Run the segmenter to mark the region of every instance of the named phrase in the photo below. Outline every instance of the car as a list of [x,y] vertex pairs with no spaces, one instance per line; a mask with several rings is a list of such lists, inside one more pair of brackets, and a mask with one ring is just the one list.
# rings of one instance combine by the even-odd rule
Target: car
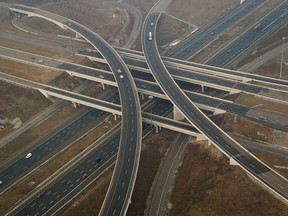
[[98,76],[103,79],[104,79],[104,76],[102,75]]
[[122,73],[122,71],[120,68],[118,69],[117,70],[118,73]]
[[96,159],[96,162],[99,163],[102,161],[102,158],[100,157]]
[[122,75],[119,76],[121,77],[119,78],[124,79],[124,76]]
[[40,59],[37,61],[40,63],[44,63],[44,60]]
[[0,181],[0,185],[4,182]]
[[153,24],[155,23],[151,22],[151,26],[155,25]]
[[32,157],[32,153],[28,153],[25,158],[28,159]]
[[81,177],[82,180],[85,180],[88,176],[87,172],[86,174],[85,172]]
[[37,196],[37,199],[39,199],[44,196],[44,192],[40,192]]

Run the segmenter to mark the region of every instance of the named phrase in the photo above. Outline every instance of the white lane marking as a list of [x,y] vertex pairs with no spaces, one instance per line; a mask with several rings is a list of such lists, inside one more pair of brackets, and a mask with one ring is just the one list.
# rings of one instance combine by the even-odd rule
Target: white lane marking
[[118,200],[120,200],[120,194],[118,197]]
[[38,206],[40,207],[45,203],[42,203]]
[[35,205],[35,203],[34,203],[29,207],[33,208]]
[[49,202],[50,206],[54,201],[53,200]]

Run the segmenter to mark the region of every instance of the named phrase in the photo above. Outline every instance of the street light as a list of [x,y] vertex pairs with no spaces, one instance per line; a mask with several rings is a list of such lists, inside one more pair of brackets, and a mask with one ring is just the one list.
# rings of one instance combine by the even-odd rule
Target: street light
[[281,57],[281,61],[280,68],[279,77],[281,80],[282,77],[283,63],[284,47],[284,42],[286,38],[287,37],[282,37],[282,42]]

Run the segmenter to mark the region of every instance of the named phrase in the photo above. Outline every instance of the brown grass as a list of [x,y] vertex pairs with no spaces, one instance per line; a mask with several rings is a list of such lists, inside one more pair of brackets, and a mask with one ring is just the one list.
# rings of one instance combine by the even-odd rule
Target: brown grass
[[[2,214],[6,211],[13,207],[14,203],[21,198],[26,195],[34,189],[42,182],[51,176],[55,172],[60,168],[64,166],[66,163],[70,161],[81,152],[83,151],[108,131],[110,129],[104,127],[108,123],[102,123],[101,125],[89,133],[69,147],[65,151],[60,153],[60,154],[53,158],[51,157],[49,162],[37,168],[37,171],[33,173],[23,180],[20,183],[13,187],[5,197],[5,199],[0,199],[0,214]],[[118,121],[112,121],[113,117],[111,117],[112,122],[108,125],[112,127],[118,123]]]
[[30,146],[37,140],[49,132],[67,119],[77,112],[82,109],[81,107],[77,109],[74,109],[71,104],[69,104],[61,108],[52,116],[47,120],[40,124],[35,128],[32,128],[18,137],[12,141],[7,145],[4,147],[0,149],[0,164],[2,164],[6,162],[12,158],[16,155],[23,151]]
[[238,134],[240,134],[253,140],[257,140],[267,142],[271,141],[273,137],[273,130],[265,126],[253,122],[237,116],[230,114],[225,114],[225,119],[221,126],[225,132],[234,132]]
[[46,84],[57,77],[61,72],[49,69],[42,68],[34,66],[16,62],[10,60],[0,59],[0,68],[1,72],[4,72],[8,74],[23,78],[42,83]]
[[288,215],[288,208],[279,201],[275,199],[263,189],[249,179],[245,173],[238,167],[229,166],[227,158],[221,159],[216,159],[200,146],[199,145],[191,144],[187,148],[182,164],[177,177],[174,190],[171,201],[173,205],[170,215],[195,215],[199,216],[214,215],[229,216],[233,215],[237,216],[274,215]]
[[218,16],[223,13],[238,2],[237,0],[221,0],[217,1],[211,0],[204,0],[200,1],[196,0],[179,0],[175,1],[171,1],[173,2],[169,5],[167,12],[177,17],[186,21],[190,21],[191,23],[196,25],[199,26],[203,26],[207,24],[213,20]]
[[87,188],[83,191],[81,192],[79,196],[73,199],[69,205],[60,211],[57,215],[66,216],[90,215],[98,215],[99,212],[103,202],[110,183],[114,167],[112,167],[107,171]]
[[[21,119],[22,123],[27,121],[31,116],[35,115],[42,110],[52,103],[47,99],[38,91],[20,87],[9,84],[1,81],[0,84],[1,85],[0,92],[0,116],[4,118],[12,119],[17,117]],[[2,137],[8,133],[12,130],[12,125],[5,125],[5,129],[0,132],[0,137]]]
[[281,113],[288,114],[288,112],[287,105],[285,104],[278,103],[273,101],[273,102],[257,97],[255,97],[255,96],[242,93],[239,98],[235,101],[236,103],[245,105],[250,106],[254,106],[262,104],[264,104],[260,107],[267,110],[270,110]]

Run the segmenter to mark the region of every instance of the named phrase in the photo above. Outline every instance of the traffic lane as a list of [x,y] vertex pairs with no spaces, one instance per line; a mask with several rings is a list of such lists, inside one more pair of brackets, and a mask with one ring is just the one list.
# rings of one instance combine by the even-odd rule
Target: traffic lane
[[231,10],[229,10],[227,16],[225,12],[223,17],[214,21],[213,21],[203,28],[202,32],[198,33],[196,32],[195,36],[189,37],[189,39],[183,43],[182,42],[178,48],[178,46],[170,52],[169,51],[167,56],[173,57],[179,59],[187,59],[191,57],[197,53],[205,45],[213,40],[224,31],[235,23],[240,19],[247,15],[254,10],[261,4],[265,1],[262,0],[260,1],[249,1],[242,5],[238,4]]
[[[77,193],[85,188],[87,184],[95,180],[95,177],[97,177],[106,169],[105,164],[108,162],[111,166],[111,161],[115,161],[117,151],[119,144],[120,135],[118,134],[109,139],[108,143],[102,146],[91,154],[85,160],[70,171],[57,181],[51,186],[44,191],[42,191],[44,197],[36,198],[27,205],[19,211],[16,215],[29,215],[32,213],[35,215],[41,215],[53,213],[50,208],[57,209],[67,202],[67,198],[73,198]],[[63,204],[61,200],[65,198],[66,200]],[[88,176],[83,178],[84,174]],[[101,161],[97,161],[100,157]]]
[[[8,164],[8,166],[1,168],[0,178],[3,182],[0,186],[1,190],[11,184],[26,173],[31,170],[38,165],[44,160],[48,158],[48,156],[53,154],[56,150],[64,147],[70,143],[75,137],[78,137],[91,127],[94,127],[102,122],[102,116],[105,112],[101,110],[93,109],[89,108],[85,114],[79,116],[75,119],[70,120],[61,125],[41,139],[35,148],[27,150],[27,153],[30,152],[32,153],[32,157],[28,159],[25,158],[25,155],[19,157],[13,162]],[[119,96],[117,93],[104,99],[115,103],[119,103]]]
[[[76,167],[68,174],[60,180],[54,183],[53,191],[47,189],[43,191],[44,195],[41,201],[45,196],[47,200],[45,201],[46,205],[42,204],[43,202],[39,203],[37,198],[33,202],[25,206],[32,211],[36,214],[38,213],[38,207],[35,211],[30,209],[39,206],[43,212],[44,210],[46,214],[52,213],[65,204],[69,198],[73,198],[77,193],[83,189],[71,180],[70,174],[77,173],[83,174],[83,169]],[[106,160],[111,160],[111,163],[114,163],[117,157],[113,155],[115,152],[115,148],[117,149],[118,143],[120,138],[119,135],[117,141],[113,140],[111,141],[110,146],[113,145],[111,149],[109,147],[107,151],[101,149],[97,150],[99,154],[102,154],[103,158],[108,159]],[[153,107],[153,111],[156,114],[161,115],[165,110],[170,109],[169,104],[171,102],[164,100],[159,100],[155,107]],[[97,152],[90,157],[86,159],[82,164],[87,164],[86,170],[90,171],[93,167],[93,163],[97,163],[98,157],[94,156]],[[97,173],[92,174],[87,176],[87,182],[85,179],[85,186],[91,181],[97,177],[99,177]],[[82,184],[79,180],[81,176],[77,175],[75,179],[77,183]],[[68,189],[65,187],[64,189],[61,184],[64,184],[69,184],[68,187],[73,187]],[[146,128],[151,129],[150,125],[146,124],[145,128],[142,128],[145,130]],[[91,157],[96,158],[96,162],[90,159]],[[105,152],[109,152],[112,156],[112,160],[108,153]],[[106,142],[103,146],[103,148],[106,148]],[[44,212],[40,213],[44,215]],[[69,195],[66,194],[69,192]]]
[[26,174],[34,168],[41,164],[43,161],[49,158],[49,156],[53,155],[57,149],[61,149],[70,144],[70,141],[84,133],[90,127],[101,123],[100,116],[103,115],[103,111],[95,109],[91,109],[89,112],[73,121],[69,124],[64,123],[66,126],[59,130],[58,128],[50,133],[44,137],[36,147],[27,151],[32,153],[32,157],[28,159],[25,158],[26,155],[20,156],[22,157],[16,159],[14,163],[8,165],[8,167],[3,167],[0,173],[0,179],[3,183],[0,185],[1,191],[14,182],[22,176]]
[[165,88],[165,92],[169,98],[173,100],[175,104],[181,104],[179,107],[185,115],[192,122],[193,122],[196,127],[201,129],[205,134],[208,137],[220,146],[225,152],[229,152],[232,155],[237,155],[240,151],[234,147],[236,146],[231,146],[226,140],[221,137],[224,135],[221,135],[222,131],[215,130],[213,126],[193,104],[191,104],[190,100],[182,94],[181,90],[175,84],[168,73],[165,73],[165,69],[164,65],[162,66],[161,60],[158,55],[157,48],[150,40],[151,43],[147,42],[147,39],[146,39],[143,46],[145,50],[147,60],[154,73],[152,74],[156,77],[162,88]]
[[285,13],[286,15],[286,10],[288,9],[288,3],[283,2],[282,4],[281,4],[267,17],[261,20],[261,26],[262,24],[265,28],[258,31],[255,31],[253,28],[246,32],[243,36],[239,38],[229,46],[225,48],[222,52],[215,57],[208,61],[207,64],[213,66],[224,67],[228,65],[232,60],[236,58],[240,55],[255,43],[261,39],[270,32],[281,23],[287,19],[287,17],[285,16],[282,17],[281,14]]
[[[95,98],[87,97],[84,96],[86,101],[92,104],[96,104],[100,106],[106,107],[110,109],[115,109],[113,110],[121,111],[121,107],[119,105],[111,103],[101,100]],[[55,89],[49,88],[48,93],[49,95],[49,91],[51,93],[55,93],[59,95],[63,95],[68,97],[73,98],[77,100],[81,100],[83,99],[83,95],[78,95],[71,92],[66,91],[62,91],[62,89]]]

